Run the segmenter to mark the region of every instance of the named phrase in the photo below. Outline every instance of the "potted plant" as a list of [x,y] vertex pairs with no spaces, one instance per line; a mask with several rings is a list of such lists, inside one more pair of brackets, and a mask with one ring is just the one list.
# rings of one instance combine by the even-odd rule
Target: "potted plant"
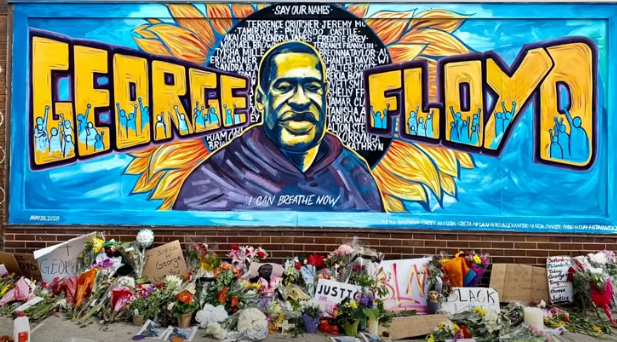
[[178,328],[186,328],[190,327],[191,322],[193,314],[199,307],[197,303],[195,303],[193,296],[190,292],[186,291],[182,291],[178,296],[173,308],[173,315],[178,321]]
[[139,297],[131,302],[129,305],[129,309],[133,313],[132,320],[134,326],[141,326],[144,324],[147,307],[147,303],[145,298]]
[[320,309],[319,305],[316,301],[312,300],[305,300],[300,302],[300,309],[302,313],[302,317],[304,324],[306,333],[313,334],[317,332],[319,324],[319,313]]
[[336,306],[337,307],[334,312],[338,323],[343,329],[346,336],[355,337],[358,335],[358,329],[360,322],[360,320],[365,318],[362,307],[354,300],[348,298]]

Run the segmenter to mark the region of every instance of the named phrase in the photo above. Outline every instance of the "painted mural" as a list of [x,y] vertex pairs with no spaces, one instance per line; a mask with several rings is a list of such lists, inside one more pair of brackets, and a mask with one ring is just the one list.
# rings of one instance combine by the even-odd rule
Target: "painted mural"
[[617,5],[484,4],[273,4],[243,3],[145,4],[75,4],[19,4],[15,6],[11,131],[10,224],[214,225],[333,226],[380,228],[415,228],[585,232],[617,232],[613,191],[615,177],[610,138],[615,119],[609,116],[613,99],[608,96],[614,83],[614,45],[609,31]]

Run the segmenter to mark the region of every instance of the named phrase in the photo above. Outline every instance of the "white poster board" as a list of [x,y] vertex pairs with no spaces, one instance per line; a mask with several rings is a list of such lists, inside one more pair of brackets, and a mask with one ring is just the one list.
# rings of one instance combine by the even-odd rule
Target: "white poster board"
[[55,277],[64,278],[69,278],[76,275],[76,264],[77,256],[83,251],[84,245],[88,240],[96,235],[96,231],[50,247],[34,251],[34,258],[37,260],[43,281],[51,283]]
[[384,303],[385,309],[391,311],[411,310],[412,309],[416,310],[419,314],[427,313],[428,281],[429,274],[428,269],[428,264],[432,258],[419,258],[417,259],[392,260],[382,261],[380,265],[382,269],[383,274],[378,276],[378,278],[385,277],[388,294],[381,298]]
[[467,287],[454,287],[449,297],[442,304],[440,308],[450,314],[455,314],[474,309],[478,307],[488,311],[489,310],[499,313],[500,312],[499,297],[498,292],[491,288]]
[[360,287],[354,285],[323,279],[319,279],[314,297],[314,299],[320,304],[321,314],[327,317],[332,316],[332,313],[337,304],[339,304],[347,298],[352,299],[357,299]]
[[571,261],[569,256],[547,257],[547,273],[550,303],[571,302],[573,301],[573,290],[572,283],[568,279],[568,272],[571,265]]

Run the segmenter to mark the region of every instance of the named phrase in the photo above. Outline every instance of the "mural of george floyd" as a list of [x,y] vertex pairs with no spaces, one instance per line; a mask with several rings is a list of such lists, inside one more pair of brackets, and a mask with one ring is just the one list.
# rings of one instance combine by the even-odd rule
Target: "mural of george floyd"
[[[297,253],[326,252],[356,236],[393,258],[420,256],[464,248],[491,253],[494,263],[545,264],[545,257],[617,248],[617,208],[614,203],[615,162],[610,143],[617,119],[608,115],[614,105],[615,63],[617,42],[609,30],[617,12],[616,5],[564,4],[407,4],[289,4],[241,3],[149,4],[117,3],[41,4],[13,4],[12,26],[7,28],[7,8],[0,7],[0,58],[4,71],[7,55],[11,54],[11,82],[3,71],[0,90],[1,137],[7,137],[2,162],[7,165],[3,195],[4,250],[16,252],[31,251],[97,229],[116,239],[127,239],[140,227],[153,225],[157,241],[206,242],[223,251],[233,243],[262,245],[278,260]],[[7,54],[9,35],[13,43]]]

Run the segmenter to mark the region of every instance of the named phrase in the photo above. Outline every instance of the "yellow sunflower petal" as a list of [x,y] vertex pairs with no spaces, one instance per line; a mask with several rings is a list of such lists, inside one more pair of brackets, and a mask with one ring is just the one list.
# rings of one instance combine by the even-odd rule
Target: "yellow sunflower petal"
[[453,177],[442,172],[440,172],[439,175],[443,191],[447,194],[454,197],[456,196],[456,185],[455,181]]
[[351,12],[359,18],[364,18],[368,10],[370,5],[368,4],[355,4],[357,5],[352,5],[348,7],[347,6],[347,11]]
[[252,5],[248,4],[234,3],[231,6],[234,17],[238,19],[243,19],[247,17],[253,13],[255,11]]
[[383,196],[383,201],[386,212],[405,212],[407,211],[401,201],[390,196]]
[[399,42],[399,43],[422,44],[428,44],[422,53],[423,55],[432,56],[447,56],[468,53],[469,49],[457,38],[453,35],[443,31],[432,29],[423,29],[421,30],[412,30],[405,34]]
[[150,24],[143,24],[134,29],[133,32],[139,34],[142,38],[153,39],[158,39],[158,37],[152,32],[148,30],[152,25]]
[[157,149],[157,146],[151,146],[144,149],[130,153],[130,157],[131,156],[135,158],[150,157],[153,152]]
[[453,151],[459,162],[462,168],[471,169],[475,168],[475,166],[471,157],[468,153],[464,152],[457,151]]
[[187,170],[182,170],[170,171],[163,177],[154,191],[150,199],[155,200],[164,200],[164,203],[159,208],[159,210],[166,210],[171,209],[179,193],[184,181],[190,174],[193,169]]
[[364,20],[377,34],[385,45],[388,45],[398,40],[401,36],[408,26],[410,19],[414,16],[414,11],[402,12],[384,11],[380,11],[371,16],[371,18]]
[[148,174],[148,166],[150,161],[150,157],[144,157],[140,158],[136,158],[130,162],[130,163],[126,169],[125,169],[124,173],[127,174],[135,175],[144,173]]
[[232,13],[228,4],[206,4],[206,12],[208,17],[212,23],[215,30],[221,34],[226,34],[230,28],[231,29],[233,24]]
[[392,58],[393,63],[398,63],[410,61],[414,60],[424,49],[426,46],[426,44],[397,44],[388,46],[388,50]]
[[453,151],[449,149],[440,146],[436,146],[424,144],[416,144],[425,154],[427,154],[436,165],[439,171],[454,177],[458,177],[458,163],[457,158]]
[[271,5],[267,4],[268,3],[261,3],[256,5],[258,11],[263,9]]
[[415,29],[430,28],[442,30],[451,33],[453,32],[461,26],[469,16],[459,14],[451,11],[443,10],[431,10],[420,13],[410,21],[410,29]]
[[373,170],[373,174],[382,192],[386,196],[395,197],[407,201],[427,203],[427,195],[423,185],[406,180],[404,180],[394,175],[390,172],[380,165],[379,165]]
[[143,173],[135,184],[132,193],[144,193],[152,191],[156,186],[164,175],[165,173],[161,172],[150,178],[147,173]]
[[159,19],[153,18],[147,18],[149,19],[144,19],[147,21],[152,24],[156,24],[161,23],[163,22]]
[[192,4],[167,4],[168,9],[176,21],[179,25],[194,32],[208,48],[214,47],[215,37],[213,30],[207,18]]
[[164,56],[171,56],[171,54],[163,44],[157,39],[146,39],[133,36],[133,38],[140,49],[150,54]]
[[441,199],[441,189],[438,171],[435,166],[430,157],[417,147],[416,145],[399,140],[393,140],[391,145],[379,164],[386,170],[403,179],[419,184],[425,185],[430,188],[438,199]]
[[190,167],[196,164],[199,164],[206,159],[209,154],[205,144],[202,139],[193,139],[191,140],[184,140],[174,141],[161,146],[153,153],[152,160],[149,166],[149,170],[150,174],[155,174],[161,171],[179,169]]
[[164,42],[166,46],[172,54],[174,56],[180,59],[203,65],[205,63],[208,53],[208,49],[200,39],[191,31],[176,25],[166,24],[158,24],[150,27],[149,30],[153,32]]

